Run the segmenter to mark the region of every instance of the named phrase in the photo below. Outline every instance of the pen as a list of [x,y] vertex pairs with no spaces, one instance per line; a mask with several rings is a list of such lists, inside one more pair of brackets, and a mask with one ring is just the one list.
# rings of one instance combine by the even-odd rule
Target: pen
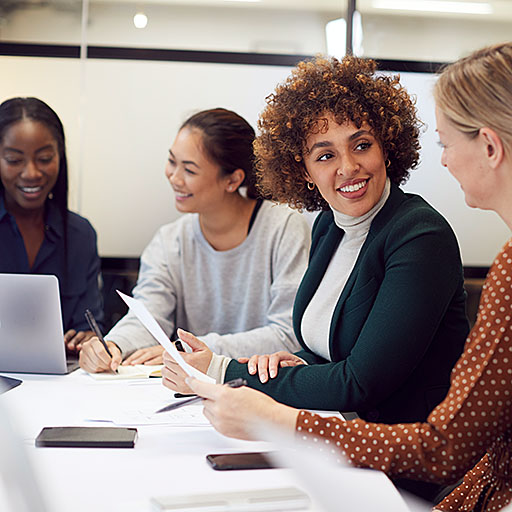
[[92,313],[89,309],[85,309],[85,316],[87,320],[92,331],[95,333],[99,340],[103,345],[106,351],[111,358],[113,357],[102,335],[98,325]]
[[[194,403],[203,399],[203,397],[195,396],[195,397],[185,400],[178,402],[173,403],[166,406],[154,412],[159,413],[170,411],[192,403]],[[227,382],[224,384],[230,387],[236,388],[247,385],[247,381],[242,378],[238,378]]]

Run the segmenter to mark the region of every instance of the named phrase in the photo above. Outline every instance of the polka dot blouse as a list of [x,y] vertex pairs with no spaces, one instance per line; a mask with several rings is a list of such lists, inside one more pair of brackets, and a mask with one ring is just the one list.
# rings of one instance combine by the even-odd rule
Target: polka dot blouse
[[467,472],[461,485],[435,508],[445,511],[497,511],[512,500],[511,434],[512,430],[512,239],[498,255],[490,270],[483,288],[477,320],[467,339],[464,351],[452,372],[450,389],[445,399],[432,412],[425,423],[386,425],[356,420],[348,422],[334,418],[324,418],[305,411],[299,413],[296,426],[298,435],[309,436],[335,454],[340,449],[352,464],[381,470],[392,476],[449,484],[455,482]]

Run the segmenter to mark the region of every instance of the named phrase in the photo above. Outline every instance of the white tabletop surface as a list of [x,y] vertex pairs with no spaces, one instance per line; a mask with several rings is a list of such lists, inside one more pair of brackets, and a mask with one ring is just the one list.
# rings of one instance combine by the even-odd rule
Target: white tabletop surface
[[49,376],[21,374],[8,375],[23,380],[22,384],[1,396],[23,440],[52,511],[142,511],[150,510],[149,497],[183,494],[191,492],[209,492],[286,486],[296,483],[290,469],[218,472],[212,469],[205,460],[205,454],[215,453],[266,450],[271,448],[269,444],[234,440],[218,434],[211,426],[195,427],[183,427],[163,425],[137,425],[139,437],[134,449],[35,448],[35,437],[44,426],[104,425],[116,426],[110,423],[93,423],[85,419],[103,416],[110,407],[112,411],[129,408],[135,402],[155,402],[154,395],[169,397],[169,401],[174,400],[173,394],[162,386],[159,379],[128,381],[96,381],[80,369],[72,374],[64,376]]
[[[149,498],[157,496],[172,496],[190,493],[232,491],[295,486],[305,490],[293,469],[283,469],[236,471],[215,471],[207,464],[205,456],[210,453],[218,453],[269,450],[277,448],[268,443],[241,441],[228,438],[218,433],[198,414],[201,426],[137,425],[139,436],[134,449],[54,448],[35,448],[35,438],[44,426],[116,426],[112,423],[88,421],[92,419],[107,419],[128,411],[153,410],[164,404],[174,400],[173,393],[162,386],[160,379],[105,381],[96,380],[80,369],[69,375],[61,376],[18,374],[8,375],[23,380],[21,385],[1,395],[3,409],[7,410],[25,447],[51,512],[113,511],[144,512],[151,510]],[[390,482],[381,474],[383,478],[374,480],[390,498],[390,511],[406,510],[391,506],[398,496]],[[191,405],[196,411],[202,411],[201,405]],[[330,486],[334,495],[336,484]],[[321,510],[316,503],[312,509]]]

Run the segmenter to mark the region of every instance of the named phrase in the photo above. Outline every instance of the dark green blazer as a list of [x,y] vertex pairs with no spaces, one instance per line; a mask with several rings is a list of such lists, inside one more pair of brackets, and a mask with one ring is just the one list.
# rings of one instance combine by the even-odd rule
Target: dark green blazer
[[321,212],[314,224],[309,265],[297,293],[293,313],[295,333],[304,350],[296,353],[309,364],[280,369],[277,377],[262,385],[257,377],[248,374],[246,365],[233,360],[228,365],[225,380],[241,377],[247,379],[249,386],[262,391],[283,403],[300,408],[346,411],[355,411],[365,420],[388,423],[422,421],[447,393],[451,369],[461,353],[469,328],[466,316],[462,265],[457,241],[452,230],[444,218],[419,196],[405,193],[392,184],[390,196],[371,224],[370,230],[332,316],[329,340],[331,362],[319,357],[306,346],[301,335],[301,323],[304,312],[313,296],[345,232],[335,225],[332,211]]

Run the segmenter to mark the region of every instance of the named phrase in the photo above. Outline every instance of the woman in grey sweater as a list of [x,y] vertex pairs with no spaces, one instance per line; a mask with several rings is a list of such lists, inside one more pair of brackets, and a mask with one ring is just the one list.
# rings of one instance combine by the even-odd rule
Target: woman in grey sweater
[[[255,131],[243,118],[228,110],[218,108],[193,114],[182,126],[170,150],[165,172],[174,191],[176,209],[185,214],[176,221],[160,228],[142,254],[138,281],[132,295],[144,303],[171,339],[175,339],[176,328],[181,327],[193,331],[215,352],[231,357],[249,356],[256,352],[263,353],[282,349],[295,351],[298,346],[292,327],[291,311],[295,293],[306,266],[310,240],[309,228],[303,217],[287,208],[274,206],[260,197],[255,187],[252,145]],[[80,359],[81,367],[90,372],[114,371],[125,357],[124,364],[156,364],[162,361],[162,349],[134,316],[129,312],[106,336],[112,359],[96,337],[83,346]]]

